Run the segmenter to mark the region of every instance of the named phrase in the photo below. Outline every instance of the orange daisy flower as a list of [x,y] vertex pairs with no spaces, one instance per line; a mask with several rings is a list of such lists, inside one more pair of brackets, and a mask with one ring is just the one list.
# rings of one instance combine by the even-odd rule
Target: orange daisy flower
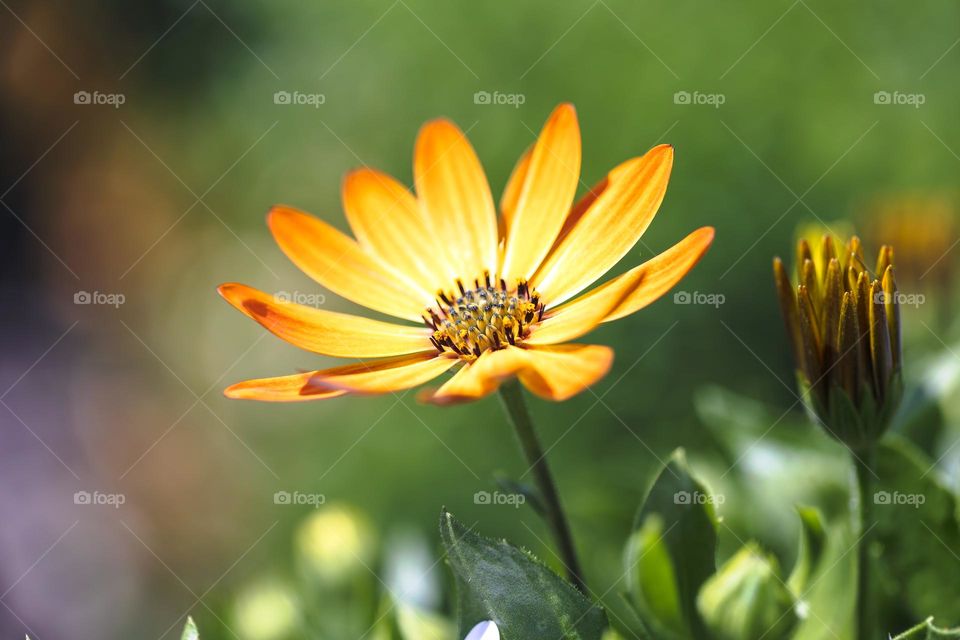
[[453,123],[442,118],[428,123],[419,131],[414,158],[415,195],[390,176],[365,167],[346,175],[342,190],[344,210],[355,239],[316,218],[288,206],[275,206],[267,222],[282,251],[303,271],[332,292],[375,311],[420,325],[400,324],[298,305],[238,283],[223,284],[218,291],[234,306],[285,341],[317,354],[357,359],[361,362],[334,368],[242,382],[225,389],[227,397],[273,401],[298,401],[394,392],[422,385],[451,369],[459,370],[437,389],[420,394],[428,403],[445,404],[479,399],[495,391],[504,380],[516,376],[534,395],[562,401],[592,385],[609,371],[614,354],[610,347],[568,343],[602,324],[628,315],[652,303],[676,284],[706,252],[715,230],[704,226],[653,259],[575,298],[616,264],[634,246],[653,219],[664,196],[673,160],[673,147],[664,144],[615,168],[575,204],[582,149],[574,106],[563,103],[553,111],[537,141],[517,163],[501,199],[499,219],[485,173],[469,141]]

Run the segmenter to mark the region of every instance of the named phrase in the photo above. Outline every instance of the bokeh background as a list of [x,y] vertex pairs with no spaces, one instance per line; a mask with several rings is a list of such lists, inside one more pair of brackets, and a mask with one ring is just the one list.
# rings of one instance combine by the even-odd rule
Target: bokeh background
[[[548,533],[529,508],[476,504],[475,492],[497,490],[495,473],[521,479],[526,470],[495,399],[447,410],[417,404],[414,393],[283,407],[227,401],[220,390],[233,381],[329,364],[267,334],[216,296],[215,285],[231,280],[311,299],[329,310],[354,309],[301,275],[273,244],[263,218],[272,203],[289,203],[346,228],[339,202],[340,177],[364,163],[411,182],[412,145],[420,124],[447,115],[469,132],[498,194],[516,158],[532,142],[553,105],[568,100],[577,106],[584,139],[583,183],[594,184],[610,167],[663,141],[677,148],[673,178],[659,216],[618,272],[648,258],[700,225],[717,227],[715,246],[678,289],[716,304],[681,304],[671,294],[640,314],[596,331],[590,340],[616,346],[615,368],[596,388],[562,405],[531,401],[595,591],[616,600],[623,542],[654,471],[676,446],[685,446],[695,460],[716,461],[716,439],[704,425],[702,408],[722,387],[770,406],[777,433],[802,420],[770,275],[771,256],[791,256],[797,225],[820,221],[858,229],[870,247],[902,237],[905,291],[924,294],[926,303],[906,310],[908,362],[952,345],[957,192],[960,7],[955,3],[783,1],[737,3],[606,0],[504,2],[155,0],[149,3],[3,0],[0,7],[2,344],[0,367],[0,632],[4,637],[173,638],[191,612],[210,638],[257,637],[256,621],[238,622],[236,601],[254,584],[282,582],[299,570],[296,536],[312,505],[276,504],[276,491],[323,496],[323,509],[367,519],[356,544],[403,551],[368,561],[378,583],[405,584],[419,601],[448,613],[451,605],[435,527],[441,505],[486,535],[505,537],[553,562]],[[727,539],[756,537],[788,561],[795,545],[793,525],[758,508],[741,515]],[[76,491],[111,497],[114,504],[83,504]],[[404,570],[433,565],[426,580],[403,580]],[[276,92],[313,96],[304,104],[283,104]]]

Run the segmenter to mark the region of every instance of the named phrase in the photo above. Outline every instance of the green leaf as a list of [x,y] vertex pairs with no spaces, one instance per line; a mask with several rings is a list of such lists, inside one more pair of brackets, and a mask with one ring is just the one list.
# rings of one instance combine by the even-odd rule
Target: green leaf
[[841,520],[838,524],[830,527],[827,532],[822,558],[815,569],[804,592],[797,594],[801,602],[796,610],[803,612],[802,619],[793,635],[791,640],[823,640],[827,638],[848,640],[855,638],[854,619],[856,588],[856,567],[857,557],[855,547],[858,537],[851,532],[849,521]]
[[892,640],[943,640],[960,638],[960,628],[948,629],[937,628],[933,623],[933,617],[931,616],[922,623],[893,638]]
[[680,603],[677,582],[672,560],[663,538],[664,527],[662,518],[657,514],[651,514],[634,534],[628,544],[625,561],[628,572],[628,583],[631,593],[643,594],[643,604],[637,608],[641,619],[655,619],[658,627],[667,630],[676,636],[681,637],[686,633],[687,628],[684,622]]
[[797,511],[801,525],[801,534],[798,554],[794,568],[786,583],[795,596],[799,597],[807,587],[813,573],[816,569],[823,554],[826,536],[822,516],[816,508],[810,507],[798,506]]
[[603,608],[591,601],[529,553],[501,541],[487,539],[469,531],[444,509],[440,519],[440,534],[457,586],[459,609],[459,637],[464,637],[474,625],[485,620],[494,620],[505,640],[531,640],[537,638],[547,638],[559,640],[600,640],[608,624]]
[[193,618],[188,616],[181,638],[181,640],[199,640],[199,634]]
[[630,580],[629,589],[640,614],[658,637],[690,637],[701,639],[710,637],[697,609],[696,599],[701,586],[715,572],[716,520],[713,504],[716,500],[690,472],[682,450],[677,450],[656,479],[637,515],[634,527],[635,532],[628,547],[626,573]]

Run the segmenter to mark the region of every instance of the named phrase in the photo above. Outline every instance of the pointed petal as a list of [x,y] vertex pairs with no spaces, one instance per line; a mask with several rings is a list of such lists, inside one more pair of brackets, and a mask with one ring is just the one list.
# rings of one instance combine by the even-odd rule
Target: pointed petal
[[840,327],[838,339],[839,345],[839,351],[837,368],[840,385],[844,388],[850,398],[857,398],[859,393],[860,367],[860,331],[857,325],[857,315],[852,292],[843,292],[840,317]]
[[597,324],[618,319],[642,309],[669,291],[695,265],[708,249],[714,237],[714,230],[710,227],[703,227],[689,235],[677,244],[643,264],[615,278],[548,313],[548,317],[536,327],[527,342],[533,344],[551,344],[575,338],[593,329]]
[[900,313],[897,287],[895,282],[894,267],[891,263],[883,273],[882,285],[884,294],[884,304],[890,339],[894,371],[901,368],[901,356],[902,342]]
[[522,187],[517,195],[507,232],[504,257],[500,274],[510,282],[520,278],[529,279],[553,245],[569,211],[579,182],[581,153],[580,133],[575,110],[572,105],[562,104],[555,109],[546,123],[530,156],[529,165],[524,172]]
[[438,355],[436,351],[432,351],[393,358],[355,364],[317,372],[310,380],[310,385],[315,388],[325,390],[333,390],[338,389],[357,394],[371,395],[387,393],[411,388],[432,380],[460,361],[456,358]]
[[276,299],[277,297],[237,283],[227,283],[218,288],[219,293],[236,308],[282,339],[296,346],[313,352],[336,357],[368,358],[401,355],[430,349],[429,332],[426,328],[408,327],[352,315],[317,309]]
[[528,366],[519,372],[519,379],[531,392],[545,399],[557,401],[565,400],[581,392],[601,379],[610,369],[614,355],[613,350],[606,346],[573,344],[534,347],[526,350]]
[[446,259],[455,269],[458,276],[467,280],[483,276],[484,272],[496,273],[498,252],[497,220],[490,189],[482,167],[471,145],[462,132],[450,121],[440,119],[426,124],[421,130],[416,143],[414,169],[416,190],[431,232],[436,235],[445,250]]
[[782,315],[789,339],[793,348],[795,367],[802,369],[803,352],[798,323],[798,315],[796,295],[782,260],[778,257],[774,259],[773,265],[775,282]]
[[425,402],[440,405],[448,405],[477,400],[497,390],[502,382],[515,374],[527,364],[527,358],[524,350],[511,346],[500,350],[484,352],[478,359],[462,368],[449,380],[433,393],[420,397]]
[[660,145],[643,156],[626,162],[610,172],[601,193],[592,195],[593,201],[546,258],[530,283],[547,300],[554,304],[567,300],[594,282],[618,262],[637,242],[652,220],[664,196],[672,165],[673,151],[669,145]]
[[531,329],[531,335],[524,340],[524,344],[537,345],[556,344],[577,338],[589,332],[602,322],[629,297],[643,287],[647,272],[640,266],[552,311],[539,323]]
[[525,348],[511,347],[485,353],[473,363],[465,367],[433,394],[422,399],[433,404],[445,405],[477,400],[497,390],[502,382],[515,375],[532,393],[549,400],[564,400],[582,391],[605,375],[612,364],[613,350],[605,346],[565,344]]
[[434,351],[361,363],[285,376],[244,381],[231,386],[224,391],[226,397],[279,402],[287,402],[334,398],[350,393],[361,394],[381,394],[410,388],[432,379],[455,364],[458,360],[440,356]]
[[347,391],[337,390],[323,390],[312,387],[309,383],[310,379],[316,372],[311,371],[292,375],[259,379],[253,379],[237,383],[224,390],[224,395],[233,399],[242,399],[275,402],[293,402],[328,399],[345,395]]
[[351,227],[361,246],[382,259],[385,263],[406,274],[422,288],[431,293],[450,287],[457,275],[438,250],[436,238],[429,231],[416,199],[404,186],[387,174],[364,168],[349,173],[342,183],[342,197],[345,214]]
[[876,280],[871,284],[870,293],[869,317],[870,327],[870,349],[873,366],[874,382],[878,399],[882,400],[887,392],[893,368],[893,359],[884,300],[882,284]]
[[691,233],[677,244],[644,263],[637,268],[644,271],[645,276],[641,285],[635,290],[615,309],[605,318],[604,322],[615,320],[631,314],[652,303],[671,290],[700,260],[709,248],[716,234],[712,227],[703,227]]
[[418,321],[424,308],[433,302],[433,294],[419,288],[383,262],[362,249],[355,241],[321,220],[290,207],[276,205],[268,215],[268,224],[280,248],[299,268],[316,281],[341,296],[374,310],[398,317]]
[[534,146],[532,144],[517,162],[508,180],[500,200],[500,208],[501,214],[499,232],[501,238],[505,238],[512,223],[529,168]]

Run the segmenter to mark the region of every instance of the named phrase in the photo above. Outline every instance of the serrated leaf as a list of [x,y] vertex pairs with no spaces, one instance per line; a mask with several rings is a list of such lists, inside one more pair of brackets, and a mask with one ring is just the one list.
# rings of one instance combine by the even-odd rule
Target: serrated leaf
[[[634,528],[636,532],[650,531],[655,525],[662,531],[657,540],[646,547],[653,555],[648,558],[638,554],[628,555],[627,575],[631,577],[630,592],[646,624],[654,628],[656,636],[708,638],[708,633],[697,609],[696,599],[701,586],[716,571],[716,518],[713,507],[714,498],[690,472],[682,450],[677,450],[656,479],[636,517]],[[657,582],[656,576],[665,576],[664,561],[669,563],[672,584],[661,582],[659,588],[652,588]],[[666,595],[658,591],[665,588],[674,588],[675,594]]]
[[805,591],[812,575],[816,569],[823,554],[826,542],[826,534],[822,516],[817,508],[798,506],[797,510],[801,526],[801,532],[798,555],[793,569],[786,584],[797,598]]
[[892,640],[941,640],[956,639],[960,638],[960,628],[946,629],[936,627],[933,622],[934,618],[930,616],[922,623],[893,638]]
[[441,538],[447,554],[447,560],[455,576],[459,608],[459,637],[464,637],[471,628],[481,621],[492,620],[497,624],[504,640],[530,640],[542,638],[561,640],[600,640],[608,624],[604,611],[532,555],[503,541],[494,541],[470,532],[444,509],[440,519]]
[[188,617],[180,640],[199,640],[199,634],[195,623],[192,617]]

